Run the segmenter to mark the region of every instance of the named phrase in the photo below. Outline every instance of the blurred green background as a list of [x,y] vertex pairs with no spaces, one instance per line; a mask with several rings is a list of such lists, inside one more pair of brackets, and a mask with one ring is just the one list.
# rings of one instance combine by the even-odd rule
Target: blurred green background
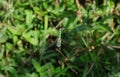
[[0,0],[0,77],[120,77],[120,0]]

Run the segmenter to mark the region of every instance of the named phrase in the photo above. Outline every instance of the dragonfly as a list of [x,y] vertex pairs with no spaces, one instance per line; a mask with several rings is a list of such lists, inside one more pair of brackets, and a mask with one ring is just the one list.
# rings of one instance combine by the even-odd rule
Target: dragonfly
[[57,46],[61,51],[61,33],[62,29],[60,27],[59,32],[59,36],[57,40]]

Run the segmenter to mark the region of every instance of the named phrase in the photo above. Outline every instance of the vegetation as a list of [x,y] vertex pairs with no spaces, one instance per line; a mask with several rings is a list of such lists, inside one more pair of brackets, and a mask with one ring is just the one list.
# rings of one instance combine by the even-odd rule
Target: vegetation
[[120,0],[0,0],[0,77],[120,77],[120,17]]

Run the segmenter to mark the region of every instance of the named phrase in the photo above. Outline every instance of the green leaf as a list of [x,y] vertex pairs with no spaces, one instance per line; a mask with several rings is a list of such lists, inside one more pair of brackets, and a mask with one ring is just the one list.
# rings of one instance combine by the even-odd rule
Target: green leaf
[[14,35],[13,37],[13,41],[15,45],[18,41],[18,37]]
[[71,30],[71,33],[77,32],[90,30],[90,27],[85,25],[80,25],[82,26],[79,26]]
[[6,70],[10,72],[11,73],[16,73],[16,71],[13,67],[9,66],[4,66],[2,69],[6,71]]
[[38,31],[37,30],[35,31],[32,30],[28,32],[24,32],[22,35],[27,41],[33,45],[37,45],[38,43]]
[[47,12],[42,10],[37,7],[33,7],[34,12],[37,14],[38,14],[39,18],[42,19],[42,16],[46,16],[44,15],[48,13]]
[[43,6],[47,11],[48,7],[47,2],[43,2]]
[[60,70],[58,71],[60,72],[56,75],[54,76],[56,77],[60,77],[71,67],[66,67],[65,69],[61,70],[62,69],[57,69],[56,71]]
[[30,77],[40,77],[35,73],[33,73],[28,76]]
[[34,59],[32,59],[32,63],[37,72],[39,72],[40,74],[41,68],[41,67],[39,63]]
[[4,55],[5,47],[4,45],[0,45],[0,61],[2,59]]
[[48,28],[46,32],[51,35],[54,36],[58,36],[58,30],[54,28]]
[[6,48],[9,52],[13,47],[12,44],[8,43],[6,43]]
[[25,11],[26,17],[26,23],[29,27],[31,25],[33,18],[32,19],[33,15],[33,12],[31,10],[27,10]]
[[47,30],[48,26],[48,17],[49,16],[45,15],[44,20],[44,29]]
[[101,32],[109,31],[112,32],[111,28],[106,24],[103,24],[100,23],[96,24],[93,28],[93,29],[98,31]]
[[6,42],[8,38],[6,34],[2,32],[0,32],[0,43],[2,43]]
[[16,35],[20,35],[21,33],[20,29],[18,27],[8,26],[7,25],[7,29],[13,34]]

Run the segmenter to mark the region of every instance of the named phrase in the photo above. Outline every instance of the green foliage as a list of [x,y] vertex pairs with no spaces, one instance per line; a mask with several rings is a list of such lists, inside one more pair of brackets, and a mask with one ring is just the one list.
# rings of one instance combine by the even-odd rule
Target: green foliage
[[116,0],[59,0],[0,0],[0,77],[102,77],[100,76],[107,77],[119,77],[120,75],[120,47],[120,21],[119,16],[120,18],[120,1]]

